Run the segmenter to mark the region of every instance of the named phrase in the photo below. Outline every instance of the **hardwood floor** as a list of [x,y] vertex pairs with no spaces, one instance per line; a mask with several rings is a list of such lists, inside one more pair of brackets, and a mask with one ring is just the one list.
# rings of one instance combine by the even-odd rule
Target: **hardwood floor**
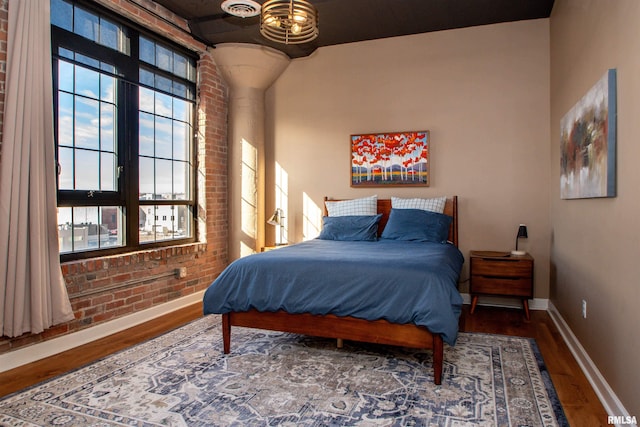
[[[525,320],[523,310],[478,306],[473,315],[469,314],[469,306],[465,306],[461,322],[461,330],[468,332],[480,332],[530,337],[535,338],[560,399],[570,425],[575,426],[607,426],[607,415],[603,407],[559,333],[548,313],[541,311],[531,311],[531,321]],[[188,307],[127,330],[65,352],[0,374],[0,397],[25,388],[79,367],[135,344],[149,339],[182,325],[201,316],[202,310],[200,303]]]
[[0,373],[0,397],[30,386],[85,365],[140,342],[150,339],[183,325],[202,316],[202,304],[195,304],[142,324],[56,355],[8,371]]

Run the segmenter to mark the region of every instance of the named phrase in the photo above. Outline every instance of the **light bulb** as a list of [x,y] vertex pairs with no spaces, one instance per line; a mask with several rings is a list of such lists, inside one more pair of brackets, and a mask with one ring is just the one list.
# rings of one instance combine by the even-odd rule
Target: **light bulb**
[[307,14],[304,12],[295,12],[293,16],[293,21],[298,22],[296,23],[304,24],[307,20]]
[[269,26],[276,27],[280,27],[280,21],[278,18],[271,15],[267,15],[264,19],[264,23]]
[[294,23],[291,27],[291,30],[292,34],[296,35],[300,34],[302,28],[298,23]]

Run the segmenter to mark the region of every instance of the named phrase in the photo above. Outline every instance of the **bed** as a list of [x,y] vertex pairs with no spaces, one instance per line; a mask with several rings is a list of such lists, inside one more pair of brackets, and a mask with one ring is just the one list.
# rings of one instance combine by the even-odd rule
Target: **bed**
[[[443,215],[449,221],[440,225],[443,241],[412,241],[389,238],[401,212],[405,216],[416,209],[392,209],[392,199],[375,199],[377,216],[375,238],[346,240],[328,238],[336,223],[341,224],[350,218],[339,219],[324,215],[325,225],[320,238],[241,258],[231,263],[207,289],[203,298],[204,314],[222,314],[223,352],[230,353],[232,325],[322,337],[426,349],[433,349],[433,375],[435,384],[441,384],[443,367],[443,342],[454,345],[463,301],[456,286],[464,259],[458,248],[457,196],[443,198]],[[385,232],[391,215],[392,220]]]

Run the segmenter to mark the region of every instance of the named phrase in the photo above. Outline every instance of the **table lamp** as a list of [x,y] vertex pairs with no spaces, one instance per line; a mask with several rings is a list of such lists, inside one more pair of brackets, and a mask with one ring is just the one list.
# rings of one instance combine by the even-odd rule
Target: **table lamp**
[[268,224],[280,227],[280,237],[279,241],[276,245],[284,245],[283,231],[284,227],[283,219],[285,218],[283,210],[277,207],[273,214],[267,221]]
[[520,224],[518,230],[516,238],[516,243],[515,250],[511,251],[511,254],[517,256],[521,256],[526,254],[526,251],[522,251],[518,250],[518,242],[520,238],[528,238],[527,228],[525,224]]

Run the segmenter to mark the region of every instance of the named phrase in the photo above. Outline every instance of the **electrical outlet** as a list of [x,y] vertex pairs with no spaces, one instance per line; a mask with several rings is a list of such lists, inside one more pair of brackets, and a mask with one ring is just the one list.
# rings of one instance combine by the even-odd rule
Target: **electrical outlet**
[[587,317],[587,304],[586,300],[582,300],[582,316],[585,320]]
[[175,278],[180,279],[185,278],[187,274],[187,270],[186,267],[179,267],[181,268],[177,268],[174,270],[174,274]]

